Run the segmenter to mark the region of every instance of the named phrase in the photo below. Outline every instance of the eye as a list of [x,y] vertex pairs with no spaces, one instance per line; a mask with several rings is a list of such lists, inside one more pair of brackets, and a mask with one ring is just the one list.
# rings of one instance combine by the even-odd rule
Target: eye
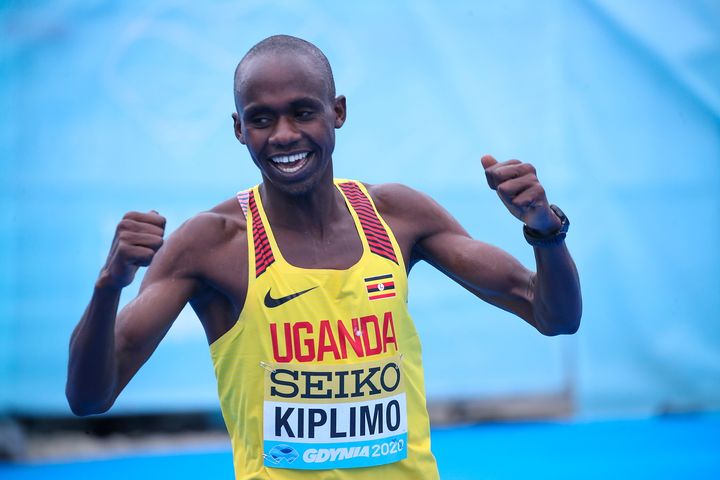
[[300,119],[301,120],[308,120],[312,118],[314,114],[314,111],[309,109],[301,109],[296,112],[296,118]]
[[265,115],[258,115],[250,118],[248,123],[253,127],[257,128],[261,128],[269,126],[272,122],[272,117]]

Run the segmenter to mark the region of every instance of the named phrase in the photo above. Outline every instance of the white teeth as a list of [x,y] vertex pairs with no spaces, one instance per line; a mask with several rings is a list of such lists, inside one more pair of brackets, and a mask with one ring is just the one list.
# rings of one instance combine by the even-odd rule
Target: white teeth
[[289,166],[285,165],[279,167],[283,172],[288,173],[294,173],[296,172],[302,168],[303,164],[294,164],[293,166]]
[[277,164],[281,164],[292,163],[304,159],[308,154],[308,152],[304,152],[291,155],[283,155],[271,157],[271,161]]

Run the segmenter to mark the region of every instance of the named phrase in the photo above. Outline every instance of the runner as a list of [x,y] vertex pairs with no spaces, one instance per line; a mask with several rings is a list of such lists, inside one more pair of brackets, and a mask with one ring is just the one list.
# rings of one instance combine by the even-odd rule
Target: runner
[[[156,211],[127,213],[118,226],[108,259],[97,280],[91,301],[71,338],[67,396],[74,413],[83,415],[105,412],[154,350],[188,301],[204,326],[217,376],[220,402],[232,443],[236,478],[317,479],[438,478],[437,468],[431,452],[419,339],[407,310],[407,274],[416,262],[425,260],[483,300],[516,314],[545,335],[573,334],[580,324],[581,302],[578,274],[564,242],[569,222],[560,209],[549,204],[532,165],[515,160],[499,162],[489,155],[481,159],[488,181],[510,213],[523,222],[525,238],[534,247],[537,274],[503,251],[471,237],[448,212],[426,195],[399,184],[370,185],[334,177],[332,158],[336,132],[346,120],[346,98],[336,95],[331,68],[321,50],[304,40],[281,35],[262,40],[247,53],[236,69],[234,131],[260,170],[263,182],[190,219],[164,242],[165,219]],[[121,290],[132,282],[139,267],[150,265],[137,297],[117,314]]]

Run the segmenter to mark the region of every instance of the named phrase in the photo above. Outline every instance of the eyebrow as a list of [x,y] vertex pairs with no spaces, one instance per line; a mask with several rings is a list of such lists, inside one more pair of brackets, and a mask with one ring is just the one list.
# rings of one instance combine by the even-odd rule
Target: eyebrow
[[312,107],[319,110],[322,110],[324,106],[323,102],[313,97],[303,97],[290,103],[292,108],[296,108],[306,106]]
[[[324,107],[323,102],[313,97],[300,97],[290,102],[289,106],[289,110],[296,109],[302,107],[310,107],[321,111]],[[243,118],[248,118],[254,115],[265,113],[272,113],[278,110],[267,104],[262,104],[252,105],[252,104],[244,109],[243,110]]]

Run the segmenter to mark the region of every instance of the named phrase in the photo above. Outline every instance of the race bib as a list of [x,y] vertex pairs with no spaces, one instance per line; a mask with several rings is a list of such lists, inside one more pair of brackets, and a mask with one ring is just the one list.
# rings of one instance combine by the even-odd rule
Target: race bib
[[407,414],[406,395],[400,355],[371,362],[334,365],[266,364],[263,423],[264,431],[264,466],[291,469],[326,469],[368,467],[396,462],[407,457]]

